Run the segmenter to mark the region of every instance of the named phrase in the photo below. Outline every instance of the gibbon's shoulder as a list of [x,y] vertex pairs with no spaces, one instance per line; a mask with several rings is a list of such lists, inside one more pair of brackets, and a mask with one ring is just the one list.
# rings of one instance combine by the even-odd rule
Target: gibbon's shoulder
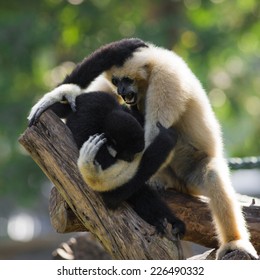
[[98,92],[93,92],[83,93],[80,95],[76,97],[76,103],[77,113],[80,114],[85,114],[89,115],[93,113],[95,116],[100,115],[98,114],[103,115],[111,111],[119,108],[120,106],[115,96],[105,92],[97,91]]
[[189,68],[183,59],[174,52],[174,51],[163,48],[150,43],[146,43],[147,47],[141,47],[136,50],[130,58],[128,58],[122,66],[114,66],[106,72],[106,77],[111,79],[112,76],[121,77],[127,77],[135,79],[137,77],[146,80],[148,80],[150,72],[157,73],[162,73],[162,75],[173,75],[177,77],[185,75],[186,78],[193,75]]

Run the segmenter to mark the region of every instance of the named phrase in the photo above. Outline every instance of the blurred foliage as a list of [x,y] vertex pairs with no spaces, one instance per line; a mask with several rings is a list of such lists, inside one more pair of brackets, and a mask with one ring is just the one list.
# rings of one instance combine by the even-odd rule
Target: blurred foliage
[[75,63],[103,44],[126,37],[138,37],[175,51],[185,59],[204,86],[208,93],[214,109],[223,127],[227,156],[251,156],[260,154],[260,76],[260,2],[256,0],[213,0],[209,1],[195,0],[174,1],[144,0],[121,1],[117,0],[47,0],[37,1],[31,0],[17,1],[13,0],[5,1],[1,0],[0,7],[0,120],[0,195],[11,193],[14,198],[23,203],[30,202],[39,191],[46,178],[36,165],[18,144],[17,139],[27,126],[26,118],[31,107],[37,99],[61,81],[65,74],[69,72]]

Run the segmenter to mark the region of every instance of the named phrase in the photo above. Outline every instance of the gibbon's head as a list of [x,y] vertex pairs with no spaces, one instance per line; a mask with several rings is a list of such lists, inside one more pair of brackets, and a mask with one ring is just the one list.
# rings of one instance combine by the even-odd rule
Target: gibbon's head
[[126,112],[119,110],[115,110],[109,114],[106,118],[104,128],[104,132],[108,140],[112,145],[112,149],[116,151],[116,158],[127,161],[129,162],[133,160],[135,155],[143,151],[145,145],[144,140],[144,131],[142,127],[139,123],[133,116]]
[[112,83],[117,90],[117,92],[124,100],[127,104],[132,106],[138,104],[142,104],[146,93],[152,68],[156,57],[154,53],[154,49],[157,48],[150,44],[148,44],[148,47],[142,47],[137,49],[133,54],[133,56],[126,60],[122,66],[114,66],[105,73],[106,78]]

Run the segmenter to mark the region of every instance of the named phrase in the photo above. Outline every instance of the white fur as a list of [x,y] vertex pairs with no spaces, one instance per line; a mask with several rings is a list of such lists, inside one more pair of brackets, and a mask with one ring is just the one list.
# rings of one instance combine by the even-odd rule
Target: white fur
[[74,84],[62,84],[50,92],[46,93],[32,108],[28,117],[29,122],[36,114],[38,114],[42,112],[47,108],[57,102],[61,101],[64,97],[72,106],[75,105],[75,97],[82,93],[82,89],[78,86]]
[[141,153],[135,155],[135,157],[131,164],[127,162],[122,160],[118,160],[115,164],[104,170],[94,160],[97,153],[100,148],[105,142],[98,136],[92,136],[85,142],[80,150],[80,153],[78,161],[78,166],[82,176],[85,181],[93,190],[101,192],[113,190],[127,182],[132,178],[133,178],[139,165],[142,155]]
[[[232,187],[227,165],[223,157],[223,146],[220,126],[213,112],[206,94],[199,81],[180,57],[171,51],[149,44],[149,48],[141,48],[121,67],[112,67],[107,73],[108,80],[112,77],[129,77],[137,83],[139,99],[137,106],[145,114],[145,146],[149,146],[158,133],[157,122],[161,123],[165,128],[173,127],[177,129],[180,136],[177,142],[174,155],[172,160],[165,169],[161,169],[153,178],[167,184],[166,187],[175,188],[196,195],[205,195],[210,198],[209,203],[220,244],[219,256],[223,255],[225,248],[230,246],[234,249],[243,242],[243,249],[256,257],[256,253],[249,239],[249,235],[242,212],[236,199],[235,193]],[[188,169],[190,174],[187,174],[187,167],[190,163],[191,165]],[[197,165],[193,162],[198,158]],[[185,181],[184,187],[182,181]]]
[[217,252],[217,259],[222,259],[227,252],[229,251],[238,250],[248,253],[254,257],[254,258],[258,259],[258,255],[255,249],[249,241],[241,239],[242,240],[235,240],[225,244],[220,247]]

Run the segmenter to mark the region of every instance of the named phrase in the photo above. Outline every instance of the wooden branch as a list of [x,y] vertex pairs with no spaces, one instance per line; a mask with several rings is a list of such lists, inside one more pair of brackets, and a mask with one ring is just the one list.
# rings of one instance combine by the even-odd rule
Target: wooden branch
[[99,240],[103,246],[112,257],[116,259],[181,259],[181,251],[179,248],[179,242],[171,240],[167,238],[158,236],[155,232],[153,227],[149,225],[145,222],[126,204],[115,211],[110,211],[106,209],[100,197],[89,188],[85,184],[79,173],[77,166],[78,151],[69,130],[59,118],[51,112],[46,112],[41,117],[37,125],[27,129],[19,140],[32,157],[56,187],[69,206],[87,230],[94,234]]
[[[79,231],[90,231],[99,239],[105,248],[114,258],[121,259],[179,259],[178,245],[164,238],[160,238],[154,233],[154,229],[142,220],[126,205],[114,212],[107,210],[104,206],[100,197],[88,188],[83,181],[78,171],[76,163],[78,152],[69,130],[53,113],[47,112],[42,117],[37,126],[27,129],[20,139],[21,144],[25,147],[57,188],[52,190],[50,198],[50,216],[53,227],[60,233]],[[217,242],[214,236],[214,230],[211,220],[211,216],[206,202],[193,197],[170,190],[163,194],[168,203],[175,213],[186,223],[187,231],[184,239],[212,248],[217,247]],[[252,238],[252,241],[258,252],[260,252],[260,201],[255,199],[257,205],[251,206],[252,198],[244,200],[244,195],[242,201],[248,205],[243,208]],[[131,251],[126,245],[131,243]]]
[[[173,190],[167,190],[163,195],[171,209],[176,213],[178,217],[185,221],[187,227],[187,231],[184,237],[184,240],[189,241],[211,248],[215,248],[218,246],[214,228],[211,222],[211,214],[210,214],[207,202],[188,195],[179,193]],[[64,233],[82,231],[86,231],[86,229],[76,216],[71,214],[72,211],[68,205],[64,206],[65,202],[61,195],[57,194],[58,191],[53,187],[50,198],[50,207],[53,209],[50,212],[50,217],[53,226],[57,232]],[[252,206],[243,206],[243,211],[251,234],[251,238],[257,251],[260,252],[260,206],[251,205]],[[250,205],[253,199],[250,197],[238,195],[238,197],[241,204],[245,204]],[[257,203],[257,205],[260,205],[260,199],[254,199]]]
[[53,187],[51,191],[50,198],[49,208],[50,218],[51,223],[54,229],[59,233],[79,232],[83,232],[86,231],[86,228],[74,213],[65,200],[59,192],[56,187]]

